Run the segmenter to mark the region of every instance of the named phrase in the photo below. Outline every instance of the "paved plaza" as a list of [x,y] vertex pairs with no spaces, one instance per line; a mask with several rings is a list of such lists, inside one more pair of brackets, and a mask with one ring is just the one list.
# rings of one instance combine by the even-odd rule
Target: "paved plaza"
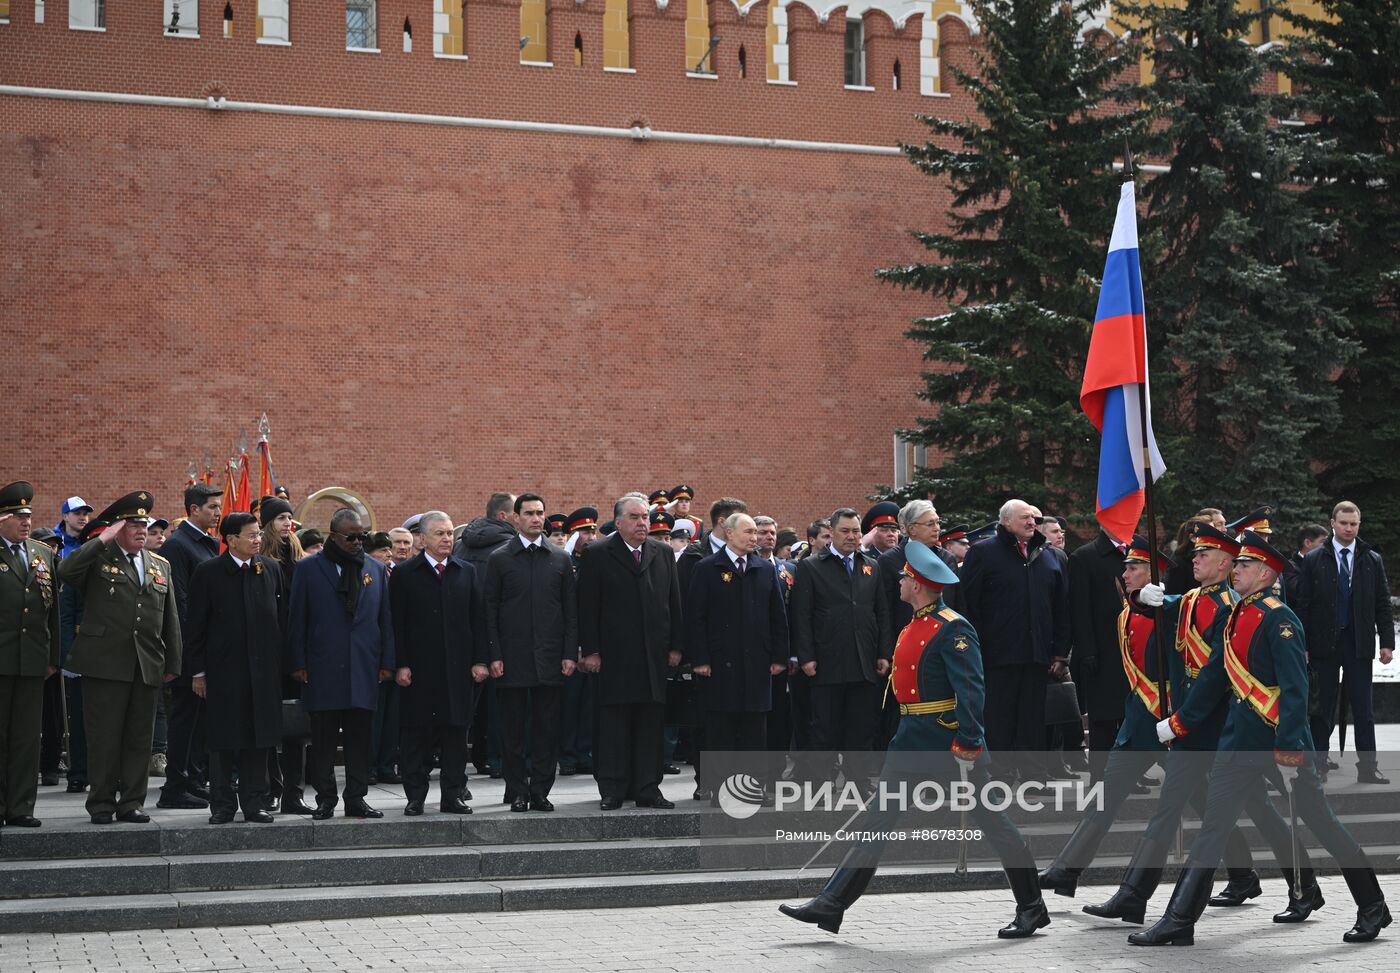
[[[1265,894],[1243,909],[1209,909],[1198,926],[1196,947],[1147,949],[1127,945],[1125,936],[1136,928],[1083,915],[1078,906],[1107,896],[1108,888],[1084,888],[1076,900],[1047,896],[1053,924],[1029,941],[999,941],[994,932],[1013,912],[1006,890],[868,896],[849,913],[840,935],[832,936],[778,915],[775,900],[647,908],[415,916],[238,927],[0,936],[0,968],[7,973],[70,971],[201,973],[205,971],[485,970],[533,973],[631,971],[889,971],[956,970],[960,973],[1015,973],[1021,971],[1201,970],[1246,973],[1334,966],[1355,973],[1391,973],[1400,959],[1400,927],[1392,926],[1376,943],[1347,946],[1340,941],[1355,915],[1341,878],[1334,875],[1322,880],[1328,905],[1302,926],[1275,926],[1269,916],[1285,902],[1283,880],[1264,881]],[[1400,902],[1400,877],[1381,877],[1390,902]],[[1165,906],[1165,889],[1153,903]]]

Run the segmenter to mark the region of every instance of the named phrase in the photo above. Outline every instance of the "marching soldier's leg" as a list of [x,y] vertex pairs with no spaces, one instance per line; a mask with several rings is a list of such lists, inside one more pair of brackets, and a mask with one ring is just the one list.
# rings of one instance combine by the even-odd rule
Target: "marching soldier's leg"
[[1131,793],[1136,782],[1158,758],[1157,752],[1116,749],[1110,752],[1103,777],[1104,789],[1103,804],[1081,820],[1064,847],[1054,860],[1038,877],[1039,887],[1066,896],[1074,896],[1079,876],[1092,861],[1099,846],[1107,834],[1121,806]]
[[1293,783],[1298,814],[1325,848],[1338,862],[1358,909],[1356,923],[1342,938],[1347,942],[1367,942],[1376,939],[1381,930],[1391,924],[1392,918],[1377,880],[1375,871],[1364,851],[1330,808],[1314,765],[1305,761]]
[[1129,942],[1137,946],[1193,945],[1195,923],[1205,909],[1210,895],[1214,873],[1226,846],[1230,830],[1234,828],[1245,802],[1247,788],[1263,788],[1259,772],[1261,758],[1272,759],[1271,755],[1242,752],[1220,753],[1208,778],[1208,800],[1201,831],[1193,843],[1187,863],[1180,875],[1164,915],[1151,928],[1130,935]]
[[[1252,855],[1248,843],[1237,825],[1230,829],[1226,842],[1224,860],[1229,880],[1220,893],[1211,897],[1208,904],[1215,907],[1232,907],[1239,906],[1263,893],[1259,877],[1253,866]],[[1205,794],[1198,792],[1191,796],[1192,807],[1204,818],[1205,808]],[[1251,790],[1250,794],[1256,794],[1257,790]]]
[[[1250,790],[1245,809],[1257,828],[1269,844],[1289,886],[1289,903],[1284,911],[1273,916],[1273,922],[1290,924],[1304,921],[1312,912],[1325,904],[1306,847],[1299,842],[1297,868],[1301,888],[1294,888],[1293,836],[1289,823],[1283,819],[1265,792],[1261,790]],[[1276,768],[1265,776],[1279,777]],[[1280,776],[1277,787],[1284,789]]]
[[1024,938],[1032,936],[1037,929],[1049,925],[1050,919],[1040,891],[1034,857],[1028,843],[1005,812],[991,811],[978,801],[972,806],[971,815],[998,853],[1016,902],[1016,912],[1011,922],[998,931],[998,938]]
[[1146,905],[1160,882],[1163,869],[1169,853],[1170,844],[1145,836],[1140,842],[1128,866],[1118,890],[1104,903],[1083,906],[1082,912],[1104,918],[1120,919],[1125,922],[1142,925],[1145,920]]

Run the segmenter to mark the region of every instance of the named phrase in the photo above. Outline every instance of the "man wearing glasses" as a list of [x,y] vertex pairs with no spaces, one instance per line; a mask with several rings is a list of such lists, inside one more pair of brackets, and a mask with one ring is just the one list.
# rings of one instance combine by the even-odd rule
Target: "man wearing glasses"
[[366,535],[358,513],[343,507],[332,516],[329,535],[322,551],[300,562],[292,578],[288,667],[293,677],[304,684],[302,699],[309,716],[313,744],[306,776],[317,792],[317,806],[311,817],[320,821],[331,817],[338,801],[334,764],[336,749],[343,731],[346,817],[377,818],[384,816],[366,803],[370,765],[372,715],[378,700],[378,684],[391,676],[396,661],[385,565],[364,555]]

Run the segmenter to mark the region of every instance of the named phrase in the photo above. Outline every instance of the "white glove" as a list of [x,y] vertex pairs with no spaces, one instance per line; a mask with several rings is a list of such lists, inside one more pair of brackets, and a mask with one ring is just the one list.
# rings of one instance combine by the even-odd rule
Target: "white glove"
[[1174,740],[1176,736],[1170,725],[1170,719],[1160,721],[1156,725],[1156,729],[1157,737],[1161,743],[1168,744]]
[[1164,586],[1156,583],[1147,583],[1138,592],[1139,602],[1148,607],[1157,607],[1163,604],[1165,592]]
[[1301,770],[1301,766],[1297,765],[1278,765],[1278,769],[1282,775],[1284,781],[1290,790],[1295,786]]

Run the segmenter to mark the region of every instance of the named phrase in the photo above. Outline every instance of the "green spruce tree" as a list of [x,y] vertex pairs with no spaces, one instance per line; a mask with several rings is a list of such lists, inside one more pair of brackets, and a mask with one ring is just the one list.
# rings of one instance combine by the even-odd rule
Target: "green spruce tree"
[[1150,346],[1167,363],[1154,405],[1171,472],[1161,483],[1161,509],[1172,518],[1211,504],[1235,516],[1261,503],[1275,504],[1284,526],[1315,518],[1322,503],[1307,447],[1314,433],[1337,426],[1337,389],[1330,376],[1351,350],[1328,290],[1329,270],[1317,251],[1332,231],[1329,220],[1306,207],[1293,179],[1308,138],[1293,128],[1271,123],[1272,94],[1265,90],[1267,57],[1247,42],[1260,14],[1239,8],[1234,0],[1187,0],[1183,6],[1127,5],[1119,13],[1147,25],[1142,36],[1154,38],[1152,82],[1141,90],[1166,121],[1164,154],[1171,168],[1146,184],[1146,225],[1163,241],[1161,256],[1143,272]]
[[903,147],[919,170],[950,185],[953,204],[945,231],[914,234],[935,258],[931,262],[881,270],[880,278],[946,300],[948,312],[916,320],[907,335],[922,344],[927,369],[920,397],[936,409],[907,434],[929,448],[932,459],[902,496],[933,496],[947,524],[992,513],[1007,496],[1021,496],[1050,513],[1092,515],[1099,438],[1079,409],[1077,398],[1121,176],[1111,166],[1121,155],[1126,136],[1141,140],[1147,113],[1137,105],[1114,104],[1120,76],[1137,63],[1133,48],[1099,32],[1086,41],[1083,28],[1099,7],[1097,0],[971,0],[983,39],[973,72],[950,72],[974,99],[979,118],[922,117],[932,133],[928,143]]
[[1329,291],[1359,346],[1357,357],[1339,374],[1340,416],[1315,432],[1313,444],[1326,505],[1347,498],[1362,507],[1364,533],[1393,557],[1400,549],[1400,520],[1391,507],[1396,482],[1400,482],[1400,414],[1395,410],[1400,372],[1400,0],[1321,0],[1322,18],[1286,14],[1301,32],[1286,47],[1282,64],[1293,84],[1294,98],[1284,105],[1289,122],[1305,121],[1302,133],[1310,137],[1300,170],[1310,186],[1303,198],[1317,221],[1337,223],[1337,234],[1322,243],[1319,251],[1335,271]]

